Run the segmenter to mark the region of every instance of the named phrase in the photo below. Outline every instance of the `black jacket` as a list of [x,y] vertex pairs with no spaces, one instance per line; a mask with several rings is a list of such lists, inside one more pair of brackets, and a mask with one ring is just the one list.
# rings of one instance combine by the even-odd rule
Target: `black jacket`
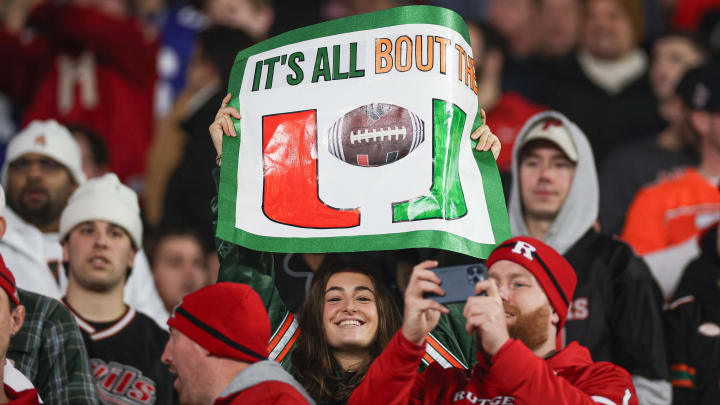
[[670,361],[674,404],[703,404],[720,404],[720,258],[717,251],[717,225],[704,235],[701,241],[701,255],[687,266],[682,277],[673,302],[666,313],[666,329],[668,345],[668,356]]
[[215,194],[215,184],[211,172],[216,166],[215,159],[216,153],[212,144],[208,138],[208,125],[213,122],[217,109],[226,93],[222,88],[212,96],[191,116],[181,124],[182,128],[187,134],[187,142],[181,160],[168,181],[165,198],[162,223],[167,224],[181,224],[198,232],[206,246],[213,246],[214,230],[209,202]]
[[609,152],[631,140],[637,140],[657,134],[665,125],[659,116],[656,99],[651,89],[647,73],[626,86],[617,94],[610,94],[590,81],[581,68],[575,53],[572,56],[552,64],[537,63],[535,67],[541,87],[540,96],[533,100],[552,109],[560,111],[583,130],[591,143],[597,167],[601,166]]
[[568,250],[565,257],[576,271],[578,282],[568,316],[565,329],[567,342],[575,340],[589,349],[594,361],[608,361],[623,367],[631,373],[653,380],[668,380],[668,370],[663,333],[662,308],[663,300],[661,292],[644,261],[635,255],[628,245],[591,229]]
[[711,297],[720,291],[720,258],[717,251],[717,225],[704,233],[700,240],[701,255],[690,263],[684,271],[674,295],[673,301],[682,297],[689,295],[694,295],[697,297]]

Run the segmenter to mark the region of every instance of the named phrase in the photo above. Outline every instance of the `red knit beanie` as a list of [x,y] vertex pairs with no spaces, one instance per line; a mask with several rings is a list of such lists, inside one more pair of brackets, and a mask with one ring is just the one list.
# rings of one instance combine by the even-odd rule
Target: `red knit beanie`
[[537,239],[525,236],[520,236],[508,240],[499,244],[493,251],[487,260],[486,265],[489,269],[495,263],[501,260],[507,260],[519,264],[533,274],[540,284],[552,306],[561,320],[557,326],[558,338],[565,323],[570,301],[572,300],[577,281],[575,272],[565,258],[548,245]]
[[270,322],[266,310],[260,297],[252,288],[245,284],[229,282],[221,282],[198,290],[184,297],[167,322],[168,326],[181,332],[217,357],[229,358],[251,363],[266,359],[268,355],[267,346],[270,339]]
[[18,293],[16,287],[16,282],[14,277],[10,270],[7,267],[1,255],[0,256],[0,287],[6,292],[9,297],[16,305],[20,305],[19,300]]

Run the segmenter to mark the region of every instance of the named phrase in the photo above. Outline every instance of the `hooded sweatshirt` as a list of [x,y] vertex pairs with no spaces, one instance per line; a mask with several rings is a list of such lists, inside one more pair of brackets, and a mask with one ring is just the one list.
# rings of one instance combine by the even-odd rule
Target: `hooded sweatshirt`
[[[631,373],[641,404],[670,404],[671,387],[667,381],[668,371],[662,320],[662,295],[645,262],[634,254],[629,246],[593,230],[592,226],[599,214],[599,189],[592,149],[583,132],[563,115],[553,111],[546,111],[530,118],[519,135],[513,150],[512,179],[519,179],[519,160],[522,143],[529,129],[539,121],[549,118],[558,119],[567,128],[578,155],[575,171],[567,197],[543,241],[561,253],[576,271],[578,282],[568,313],[568,318],[564,333],[566,342],[576,341],[589,349],[594,360],[612,362],[625,368]],[[530,235],[524,218],[518,181],[513,181],[509,205],[509,218],[513,235]]]
[[235,404],[280,404],[315,405],[315,401],[311,398],[304,388],[284,370],[280,364],[271,360],[265,360],[253,364],[238,374],[234,378],[215,401],[214,405]]
[[[519,171],[518,163],[523,141],[529,129],[539,121],[551,118],[559,120],[567,128],[578,154],[578,159],[570,190],[565,201],[550,229],[542,240],[563,255],[584,235],[597,219],[599,210],[599,186],[592,149],[584,133],[572,122],[563,115],[554,111],[545,111],[532,116],[526,123],[517,138],[513,148],[512,179],[518,179]],[[513,235],[530,235],[524,219],[519,186],[519,182],[513,181],[510,194],[509,211],[509,219]]]

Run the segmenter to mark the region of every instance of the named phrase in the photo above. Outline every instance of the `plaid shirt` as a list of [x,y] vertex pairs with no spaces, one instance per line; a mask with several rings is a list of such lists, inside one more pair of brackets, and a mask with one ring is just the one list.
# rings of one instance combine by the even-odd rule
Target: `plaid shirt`
[[28,377],[37,389],[45,404],[52,405],[99,405],[82,336],[74,318],[64,305],[58,301],[41,295],[18,289],[21,304],[26,307],[26,316],[21,330],[12,338],[7,357],[14,361],[15,367]]

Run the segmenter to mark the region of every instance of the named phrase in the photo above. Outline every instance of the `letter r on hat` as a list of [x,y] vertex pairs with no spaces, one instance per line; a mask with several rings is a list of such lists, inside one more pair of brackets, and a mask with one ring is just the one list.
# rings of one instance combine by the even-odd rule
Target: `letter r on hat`
[[533,259],[532,253],[536,251],[536,248],[528,243],[523,241],[517,241],[515,245],[512,250],[513,253],[521,254],[530,260],[534,260]]

